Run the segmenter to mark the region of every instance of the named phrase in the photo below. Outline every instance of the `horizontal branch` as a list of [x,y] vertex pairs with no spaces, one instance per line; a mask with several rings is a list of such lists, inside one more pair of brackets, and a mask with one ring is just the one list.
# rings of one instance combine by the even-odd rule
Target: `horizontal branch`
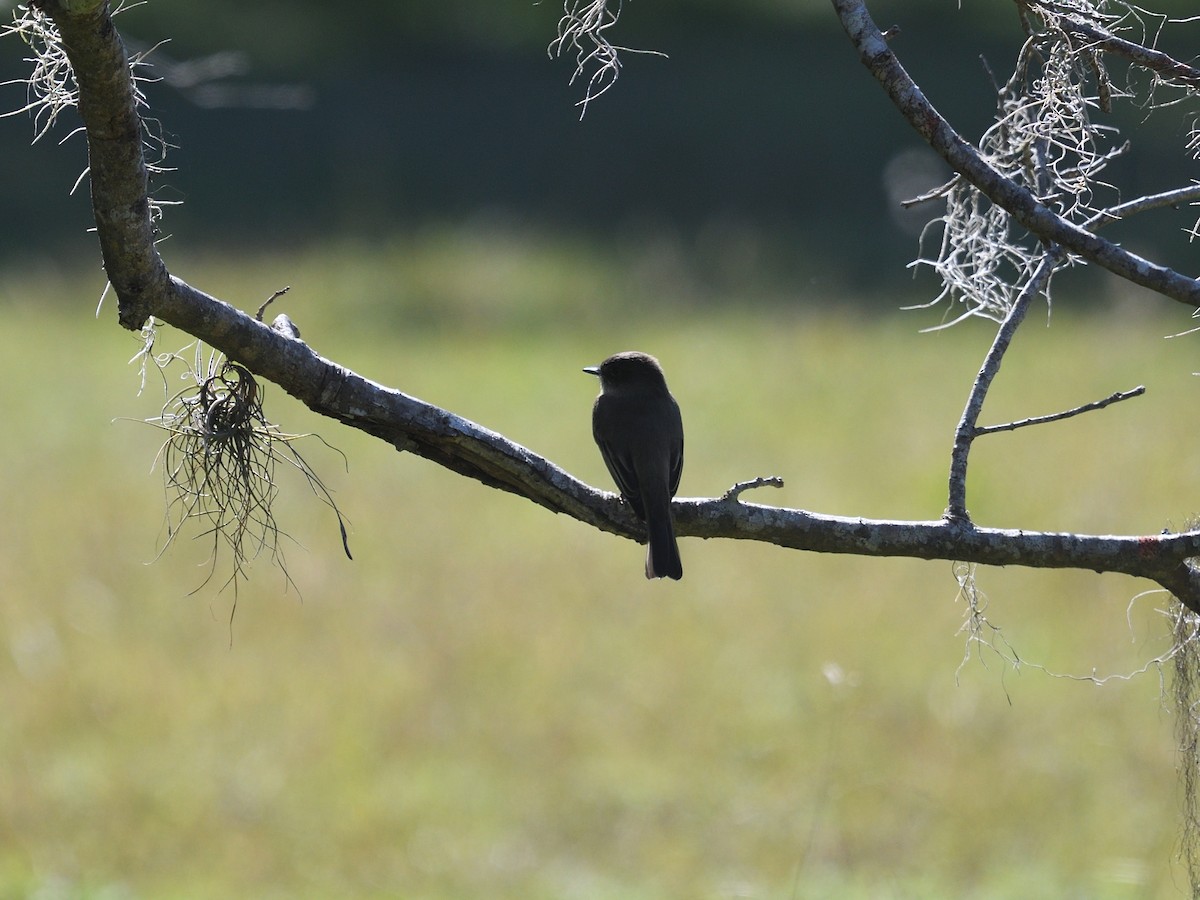
[[831,0],[843,27],[858,51],[862,62],[880,83],[892,102],[912,126],[953,169],[961,174],[991,201],[1008,212],[1017,222],[1045,241],[1053,243],[1136,284],[1193,307],[1200,307],[1200,281],[1138,256],[1061,217],[1039,201],[1030,191],[1002,175],[985,161],[974,146],[960,136],[927,99],[893,53],[861,0]]
[[1073,568],[1154,578],[1170,578],[1185,561],[1200,554],[1200,531],[1144,536],[1112,536],[986,528],[955,520],[919,521],[893,521],[823,515],[802,510],[756,505],[733,500],[677,499],[673,506],[678,533],[686,536],[760,540],[797,550],[878,557],[904,557],[930,560],[969,561],[987,565],[1044,568]]

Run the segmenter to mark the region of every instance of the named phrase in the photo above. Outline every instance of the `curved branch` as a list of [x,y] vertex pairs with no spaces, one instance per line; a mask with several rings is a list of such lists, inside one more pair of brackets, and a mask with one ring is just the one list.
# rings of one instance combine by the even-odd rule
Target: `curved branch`
[[375,382],[318,355],[307,344],[173,277],[168,278],[161,292],[151,298],[154,315],[213,346],[262,377],[273,382],[318,413],[337,420],[485,484],[521,495],[555,512],[561,512],[602,529],[634,536],[642,533],[635,516],[613,495],[589,487],[551,462],[495,432],[434,405]]
[[[69,11],[65,0],[36,0],[57,24],[76,76],[92,164],[92,194],[106,271],[120,301],[120,324],[135,329],[152,315],[202,340],[255,373],[275,383],[316,411],[490,486],[507,490],[605,531],[644,541],[644,527],[616,495],[592,488],[535,453],[476,423],[366,378],[318,355],[288,328],[274,328],[170,275],[154,247],[146,193],[146,176],[128,67],[120,39],[103,4],[97,8],[88,0],[87,12]],[[1187,560],[1200,554],[1200,532],[1138,537],[1094,536],[978,528],[965,521],[907,522],[824,516],[800,510],[742,503],[737,497],[748,487],[777,484],[775,478],[744,482],[719,499],[676,499],[673,508],[679,535],[767,541],[783,547],[820,552],[970,561],[989,564],[1118,572],[1156,580],[1200,612],[1200,578]]]
[[1200,572],[1190,560],[1200,554],[1200,531],[1144,536],[1103,536],[977,527],[966,521],[947,518],[926,522],[876,520],[822,515],[801,510],[746,504],[728,500],[676,499],[673,509],[679,535],[760,540],[797,550],[879,557],[906,557],[930,560],[969,561],[986,565],[1043,568],[1071,568],[1124,574],[1151,579],[1177,596],[1189,608],[1200,613]]
[[862,0],[831,0],[843,26],[858,51],[862,61],[880,83],[891,100],[912,126],[949,165],[1029,231],[1136,284],[1193,307],[1200,307],[1200,281],[1138,256],[1057,215],[1026,189],[1006,178],[981,158],[976,148],[959,135],[930,103],[891,51]]

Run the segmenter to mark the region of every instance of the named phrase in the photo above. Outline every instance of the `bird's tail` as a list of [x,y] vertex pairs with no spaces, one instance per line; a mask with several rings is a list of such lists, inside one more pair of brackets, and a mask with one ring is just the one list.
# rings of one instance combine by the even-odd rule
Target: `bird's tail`
[[682,567],[670,512],[668,499],[668,508],[658,515],[651,514],[649,508],[647,523],[649,541],[646,562],[646,575],[648,579],[667,577],[677,580],[682,578]]

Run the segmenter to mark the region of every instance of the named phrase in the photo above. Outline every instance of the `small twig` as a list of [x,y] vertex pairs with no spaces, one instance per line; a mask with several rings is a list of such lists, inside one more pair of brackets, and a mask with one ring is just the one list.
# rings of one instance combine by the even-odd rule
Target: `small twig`
[[1027,426],[1053,422],[1069,418],[1089,411],[1101,409],[1118,402],[1143,395],[1146,391],[1145,386],[1139,386],[1131,390],[1115,393],[1104,399],[1086,404],[1058,413],[1028,418],[998,425],[982,426],[977,427],[974,432],[975,436],[1015,430]]
[[1102,28],[1080,20],[1064,18],[1059,22],[1061,27],[1072,34],[1086,38],[1092,47],[1121,56],[1133,64],[1154,72],[1164,79],[1177,81],[1192,85],[1200,84],[1200,68],[1182,62],[1161,51],[1121,38]]
[[901,208],[908,209],[926,202],[944,197],[957,186],[962,176],[956,172],[948,181],[915,197],[900,201]]
[[784,484],[783,478],[776,476],[768,477],[760,477],[750,480],[736,483],[720,497],[721,502],[738,501],[741,494],[748,490],[763,487],[783,488]]
[[275,300],[286,293],[290,290],[290,285],[276,291],[258,308],[256,315],[256,320],[262,323],[264,313],[269,305]]
[[1033,299],[1045,290],[1051,276],[1064,254],[1060,247],[1051,247],[1046,250],[1036,271],[1026,284],[1002,323],[975,380],[954,437],[949,477],[949,500],[945,515],[948,519],[970,521],[966,506],[966,474],[969,454],[972,442],[979,432],[977,421],[990,386],[999,370],[1004,356]]
[[1100,211],[1082,224],[1084,228],[1094,231],[1104,226],[1140,213],[1166,207],[1177,207],[1200,202],[1200,185],[1191,185],[1155,194],[1143,196]]

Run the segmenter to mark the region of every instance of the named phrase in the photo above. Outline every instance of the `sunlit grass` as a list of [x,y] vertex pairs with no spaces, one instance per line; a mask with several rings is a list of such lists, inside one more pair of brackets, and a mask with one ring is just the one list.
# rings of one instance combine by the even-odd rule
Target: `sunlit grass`
[[[1101,686],[1010,668],[987,652],[957,672],[964,647],[950,564],[821,557],[743,542],[681,541],[686,577],[680,584],[646,583],[638,547],[455,476],[314,416],[270,387],[266,412],[288,431],[316,430],[347,454],[304,448],[351,522],[354,563],[343,558],[335,518],[296,479],[275,514],[298,544],[284,549],[301,598],[264,559],[254,566],[231,623],[232,594],[202,588],[204,541],[178,545],[153,565],[162,517],[161,479],[149,469],[160,438],[150,427],[113,418],[157,414],[161,385],[136,398],[135,341],[92,313],[100,281],[3,280],[0,521],[0,895],[183,897],[1172,897],[1185,893],[1173,862],[1177,814],[1171,716],[1160,701],[1158,672]],[[684,411],[688,453],[681,494],[713,496],[744,477],[781,474],[787,487],[749,498],[845,515],[935,518],[942,512],[951,432],[989,335],[983,327],[919,336],[924,319],[827,313],[822,295],[752,310],[656,308],[652,287],[561,249],[511,248],[521,265],[496,273],[496,247],[433,249],[429,244],[230,264],[190,259],[179,274],[250,309],[285,282],[294,289],[281,303],[318,353],[503,432],[595,484],[610,487],[587,423],[594,384],[578,370],[620,348],[656,352]],[[1153,533],[1193,513],[1200,468],[1191,453],[1192,343],[1160,339],[1179,322],[1062,318],[1021,334],[984,415],[988,422],[1055,411],[1145,382],[1148,396],[1070,422],[982,440],[972,461],[969,507],[983,525]],[[1131,672],[1168,646],[1161,596],[1128,602],[1148,585],[1120,577],[981,569],[992,618],[1026,661],[1071,674]],[[554,309],[555,283],[586,294],[583,311]],[[632,291],[603,316],[606,289]],[[440,277],[459,301],[436,308]],[[428,298],[397,296],[425,278]]]

